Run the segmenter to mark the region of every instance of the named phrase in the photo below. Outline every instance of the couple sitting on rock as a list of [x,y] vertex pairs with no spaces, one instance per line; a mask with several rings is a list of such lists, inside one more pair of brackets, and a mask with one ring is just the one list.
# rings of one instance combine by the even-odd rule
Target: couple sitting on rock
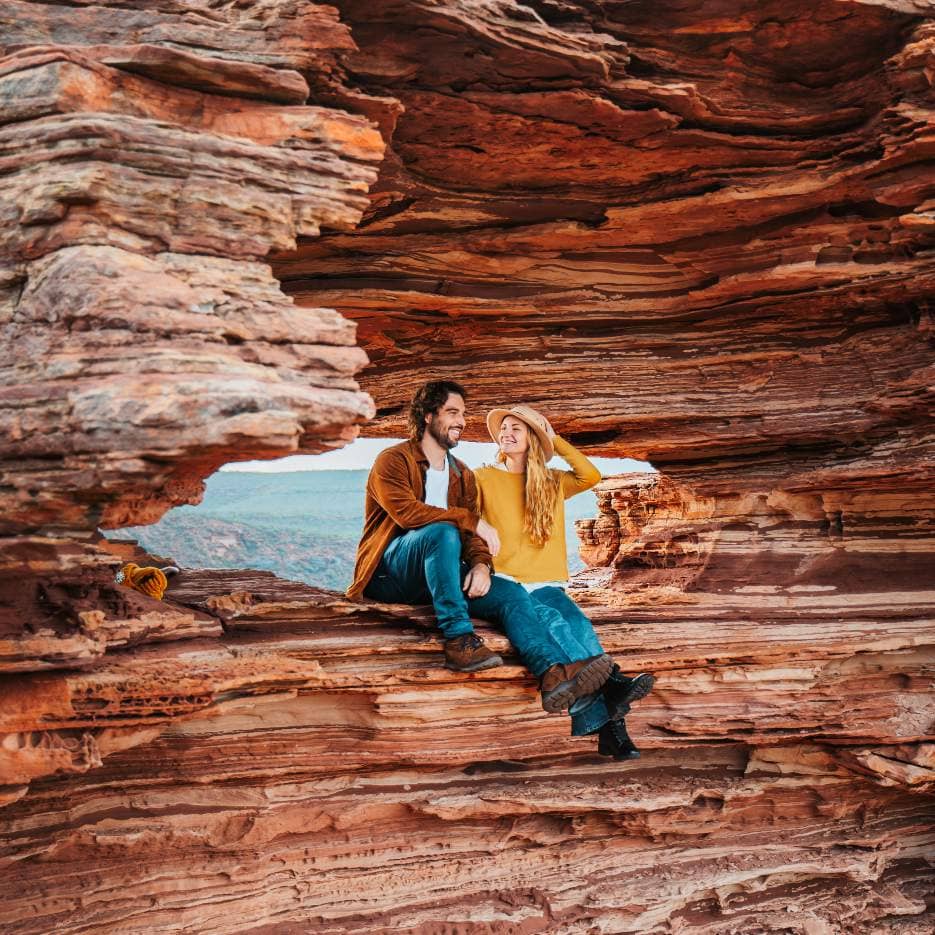
[[[364,530],[348,597],[407,604],[432,603],[443,638],[447,668],[469,673],[503,664],[474,632],[471,616],[491,621],[502,628],[524,663],[539,680],[543,707],[548,712],[569,711],[574,735],[598,734],[598,752],[621,760],[640,756],[626,732],[625,719],[630,703],[645,696],[653,687],[653,675],[626,676],[603,650],[590,621],[564,591],[568,576],[564,529],[564,499],[593,487],[602,477],[592,462],[556,433],[542,414],[525,406],[491,410],[487,417],[488,430],[499,447],[498,464],[473,472],[449,453],[458,443],[465,426],[465,389],[453,381],[431,381],[420,388],[412,401],[409,416],[410,439],[379,454],[367,481]],[[571,472],[548,468],[547,463],[556,451],[572,466]]]

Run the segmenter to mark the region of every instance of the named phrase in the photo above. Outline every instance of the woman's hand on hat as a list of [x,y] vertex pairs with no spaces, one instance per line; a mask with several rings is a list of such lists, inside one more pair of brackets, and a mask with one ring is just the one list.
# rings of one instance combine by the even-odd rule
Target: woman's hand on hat
[[545,415],[540,412],[536,412],[542,422],[542,426],[544,429],[547,436],[551,439],[555,438],[556,433],[549,419]]

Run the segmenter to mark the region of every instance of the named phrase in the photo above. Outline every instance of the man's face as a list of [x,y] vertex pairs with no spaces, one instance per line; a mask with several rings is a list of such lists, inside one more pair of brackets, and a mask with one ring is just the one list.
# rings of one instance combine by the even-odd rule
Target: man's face
[[426,418],[426,430],[443,448],[450,449],[458,444],[465,425],[465,403],[463,398],[458,394],[451,393],[436,413],[427,413]]

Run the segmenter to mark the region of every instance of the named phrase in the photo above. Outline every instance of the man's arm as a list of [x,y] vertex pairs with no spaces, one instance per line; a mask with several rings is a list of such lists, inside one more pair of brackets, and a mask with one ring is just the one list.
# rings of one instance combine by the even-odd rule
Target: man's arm
[[[462,553],[466,562],[472,570],[478,564],[486,565],[489,571],[493,569],[493,561],[490,549],[485,541],[474,531],[462,532]],[[479,490],[473,472],[465,468],[464,486],[465,492],[465,505],[473,515],[480,517],[481,510]]]
[[491,573],[489,567],[483,564],[477,564],[472,567],[465,577],[462,588],[469,599],[481,597],[487,594],[491,585]]
[[412,486],[405,457],[399,451],[387,450],[378,455],[370,476],[370,487],[372,495],[397,525],[405,529],[416,529],[437,522],[449,522],[457,526],[462,533],[472,535],[476,529],[479,517],[465,506],[443,509],[428,505],[418,499]]
[[[464,579],[462,589],[470,600],[487,594],[491,585],[491,576],[493,567],[489,549],[481,536],[462,533],[462,551],[470,568]],[[483,492],[471,471],[465,479],[466,500],[479,517],[483,514]],[[497,552],[499,549],[499,540],[497,539]],[[479,548],[474,543],[479,543]]]

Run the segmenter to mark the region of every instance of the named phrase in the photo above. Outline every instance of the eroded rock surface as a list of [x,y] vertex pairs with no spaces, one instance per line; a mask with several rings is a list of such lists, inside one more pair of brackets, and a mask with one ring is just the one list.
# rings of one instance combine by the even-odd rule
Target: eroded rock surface
[[[225,634],[110,655],[88,671],[10,676],[3,688],[4,835],[0,858],[9,890],[0,914],[6,931],[235,931],[439,931],[457,924],[469,931],[818,931],[924,931],[931,926],[932,782],[932,676],[935,638],[922,622],[879,633],[866,619],[834,623],[821,610],[755,627],[703,618],[675,602],[641,616],[593,608],[603,643],[628,668],[652,668],[660,681],[628,721],[645,754],[639,763],[615,764],[595,755],[593,739],[567,737],[567,720],[542,713],[534,682],[509,654],[505,667],[467,676],[446,671],[428,610],[357,603],[265,573],[187,572],[172,581],[169,599],[197,613],[214,612]],[[484,627],[489,644],[508,655],[506,639]]]
[[310,4],[154,4],[142,12],[118,3],[81,8],[18,1],[4,6],[0,58],[0,182],[3,188],[3,262],[0,273],[4,346],[0,419],[5,435],[0,531],[8,534],[52,525],[80,529],[155,521],[169,506],[199,498],[203,476],[237,457],[318,451],[345,443],[373,410],[353,377],[366,358],[355,345],[354,327],[329,308],[296,310],[262,260],[272,250],[292,247],[298,234],[316,235],[322,225],[348,229],[360,220],[384,145],[365,117],[305,103],[310,89],[300,72],[352,45],[331,9]]
[[83,665],[110,647],[204,630],[189,614],[179,617],[150,606],[143,616],[112,582],[118,561],[93,543],[94,528],[156,521],[172,505],[199,501],[205,477],[226,461],[334,448],[352,439],[374,408],[354,379],[367,356],[355,343],[355,325],[330,308],[298,309],[282,291],[264,258],[328,227],[349,229],[360,219],[384,146],[371,120],[310,98],[307,73],[330,70],[353,44],[333,9],[298,0],[290,3],[5,4],[0,15],[0,452],[0,654],[3,667]]
[[360,48],[349,60],[348,71],[368,92],[394,95],[404,104],[365,219],[355,231],[308,242],[273,263],[287,290],[303,304],[332,304],[354,320],[372,361],[361,378],[378,402],[380,432],[401,433],[405,401],[425,371],[468,377],[477,413],[514,395],[551,413],[568,435],[598,452],[633,455],[703,484],[747,472],[751,489],[800,468],[897,449],[906,471],[932,456],[930,431],[919,432],[920,417],[931,405],[931,298],[934,280],[932,72],[935,26],[928,5],[866,2],[509,3],[338,2]]

